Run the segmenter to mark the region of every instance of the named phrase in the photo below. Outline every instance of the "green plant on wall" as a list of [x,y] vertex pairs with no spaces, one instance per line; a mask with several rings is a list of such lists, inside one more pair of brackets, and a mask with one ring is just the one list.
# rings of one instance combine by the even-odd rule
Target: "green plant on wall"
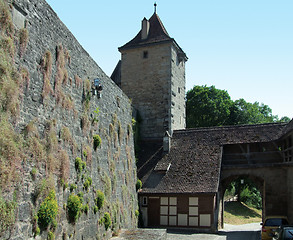
[[0,239],[4,232],[5,232],[11,228],[15,222],[15,210],[17,205],[15,200],[13,201],[6,201],[2,196],[0,191]]
[[20,56],[22,56],[26,50],[29,38],[28,30],[25,28],[23,28],[19,30],[19,36],[20,52]]
[[136,191],[137,191],[142,188],[142,184],[141,180],[138,179],[136,183]]
[[77,172],[81,173],[86,167],[86,162],[81,160],[81,159],[80,157],[76,157],[75,162],[75,167]]
[[108,230],[108,229],[111,225],[112,223],[110,214],[107,212],[104,213],[104,218],[103,218],[105,229]]
[[93,136],[94,144],[93,142],[94,146],[94,150],[96,150],[101,144],[101,139],[99,135],[95,135]]
[[84,182],[83,185],[84,188],[87,192],[89,189],[89,188],[92,184],[92,178],[91,177],[87,177]]
[[68,199],[67,204],[67,208],[69,220],[72,222],[76,222],[80,215],[80,213],[82,209],[82,203],[79,196],[74,194],[71,194]]
[[78,188],[77,187],[76,184],[71,184],[70,187],[70,192],[74,192],[72,191]]
[[99,113],[99,109],[97,106],[96,111],[95,109],[93,115],[92,120],[93,123],[98,123],[99,119],[98,121]]
[[53,189],[41,204],[39,209],[38,212],[38,223],[40,227],[44,229],[48,227],[50,224],[54,224],[54,221],[55,223],[58,212],[58,204],[56,199],[55,192]]
[[95,200],[95,205],[99,208],[97,209],[101,209],[102,205],[103,207],[105,197],[103,192],[99,190],[98,189]]
[[55,236],[53,232],[49,231],[48,233],[47,240],[55,240]]

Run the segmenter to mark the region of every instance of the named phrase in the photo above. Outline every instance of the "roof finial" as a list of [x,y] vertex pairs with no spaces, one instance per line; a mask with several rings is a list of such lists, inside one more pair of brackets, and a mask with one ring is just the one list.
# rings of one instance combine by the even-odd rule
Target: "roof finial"
[[156,11],[157,5],[155,1],[154,6],[154,13],[156,13]]

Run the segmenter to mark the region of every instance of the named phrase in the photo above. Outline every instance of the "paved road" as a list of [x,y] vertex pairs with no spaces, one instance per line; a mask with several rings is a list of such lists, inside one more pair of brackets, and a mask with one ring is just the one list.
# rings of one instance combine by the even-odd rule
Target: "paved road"
[[200,240],[260,240],[260,224],[258,223],[252,223],[254,224],[236,225],[225,225],[225,228],[222,230],[217,234],[203,234],[188,232],[173,232],[169,231],[167,234],[167,240]]

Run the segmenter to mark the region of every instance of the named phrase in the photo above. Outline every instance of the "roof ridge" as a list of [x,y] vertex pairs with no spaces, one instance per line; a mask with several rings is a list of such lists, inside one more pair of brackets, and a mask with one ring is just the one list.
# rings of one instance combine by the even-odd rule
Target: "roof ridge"
[[220,126],[206,127],[190,128],[184,129],[174,130],[174,133],[178,133],[187,132],[185,133],[192,132],[197,132],[211,130],[209,131],[216,130],[221,130],[230,129],[249,128],[253,128],[269,126],[277,126],[277,125],[286,127],[285,126],[289,123],[279,122],[273,122],[275,123],[270,123],[252,124],[248,124],[234,125]]

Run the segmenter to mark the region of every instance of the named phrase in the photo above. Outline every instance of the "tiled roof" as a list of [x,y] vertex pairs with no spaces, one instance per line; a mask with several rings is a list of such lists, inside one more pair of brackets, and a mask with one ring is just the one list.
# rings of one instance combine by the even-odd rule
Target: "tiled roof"
[[[221,166],[222,150],[222,146],[226,144],[254,143],[257,142],[267,142],[279,139],[283,135],[283,130],[287,124],[281,123],[275,123],[271,124],[247,125],[222,127],[204,128],[180,130],[174,131],[171,142],[171,149],[169,153],[161,158],[155,166],[148,173],[144,173],[142,180],[143,184],[143,188],[141,192],[146,193],[214,193],[218,191]],[[167,169],[168,165],[171,164],[168,171],[162,172]]]
[[180,47],[173,38],[170,37],[159,17],[155,12],[149,20],[149,22],[150,26],[148,35],[146,39],[142,39],[141,34],[141,29],[138,33],[133,39],[124,45],[119,48],[119,50],[121,50],[131,48],[135,48],[151,44],[154,44],[166,42],[173,42],[179,50],[184,58],[187,60],[187,57],[183,50]]
[[159,17],[155,12],[149,20],[150,26],[148,36],[145,40],[142,40],[141,33],[141,31],[130,41],[118,49],[130,48],[148,44],[161,42],[166,41],[170,41],[174,40],[170,37],[162,23]]

